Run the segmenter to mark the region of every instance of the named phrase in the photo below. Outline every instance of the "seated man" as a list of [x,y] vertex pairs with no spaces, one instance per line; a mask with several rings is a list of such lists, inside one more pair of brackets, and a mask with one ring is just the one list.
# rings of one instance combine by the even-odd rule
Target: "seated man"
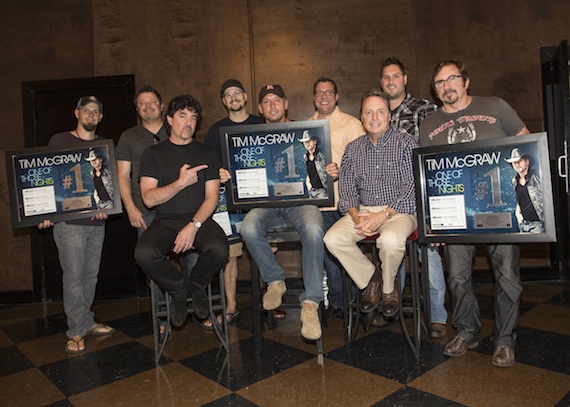
[[[140,186],[143,203],[150,208],[156,207],[156,218],[140,237],[135,250],[135,257],[143,272],[157,283],[162,290],[167,291],[172,295],[171,312],[172,326],[179,327],[185,323],[188,311],[186,301],[190,290],[195,317],[205,319],[208,315],[208,301],[206,289],[214,274],[224,267],[228,257],[228,246],[225,233],[211,217],[217,206],[219,197],[218,159],[213,149],[194,140],[193,136],[201,117],[201,104],[190,95],[182,95],[174,98],[169,104],[166,114],[171,130],[168,140],[146,148],[142,154],[140,166]],[[187,283],[184,277],[170,262],[169,253],[183,254],[193,248],[200,254]]]
[[382,92],[374,89],[364,94],[361,103],[361,117],[366,133],[347,145],[341,163],[339,183],[340,200],[338,205],[339,211],[345,215],[329,229],[324,238],[327,249],[336,257],[359,288],[364,289],[374,273],[375,267],[357,245],[360,240],[379,233],[376,243],[382,265],[382,276],[383,280],[382,297],[383,313],[388,317],[395,315],[399,307],[398,294],[395,279],[399,267],[404,257],[407,237],[417,228],[414,181],[412,166],[412,150],[418,146],[413,138],[390,127],[390,113],[388,97]]
[[[305,292],[301,294],[300,298],[302,305],[301,316],[302,326],[301,333],[306,339],[313,340],[319,339],[322,335],[322,331],[318,313],[318,305],[324,299],[323,290],[323,265],[324,247],[322,239],[323,235],[323,221],[319,208],[313,205],[302,205],[302,206],[282,208],[253,208],[246,216],[242,224],[240,232],[249,252],[258,265],[262,279],[269,285],[263,299],[263,309],[268,310],[274,310],[282,304],[282,297],[286,291],[284,271],[276,261],[270,245],[266,237],[266,231],[277,228],[292,227],[296,229],[300,236],[302,247],[302,264]],[[278,85],[268,85],[261,88],[259,96],[259,110],[263,115],[267,123],[287,122],[286,112],[288,105],[283,89]]]

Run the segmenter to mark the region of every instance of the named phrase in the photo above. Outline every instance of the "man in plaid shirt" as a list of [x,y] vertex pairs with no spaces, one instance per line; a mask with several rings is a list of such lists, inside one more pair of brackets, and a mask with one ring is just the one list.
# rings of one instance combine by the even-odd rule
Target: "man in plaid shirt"
[[390,112],[388,96],[380,90],[370,90],[362,97],[360,118],[367,133],[347,145],[341,163],[339,183],[340,200],[337,207],[344,216],[331,227],[324,237],[324,241],[328,249],[339,261],[356,284],[361,289],[366,288],[376,268],[364,253],[358,248],[357,243],[367,237],[380,233],[376,241],[382,266],[382,302],[384,315],[391,318],[398,310],[398,291],[395,282],[398,269],[404,257],[407,237],[417,228],[414,180],[412,165],[412,150],[418,146],[417,142],[409,136],[398,132],[390,127]]

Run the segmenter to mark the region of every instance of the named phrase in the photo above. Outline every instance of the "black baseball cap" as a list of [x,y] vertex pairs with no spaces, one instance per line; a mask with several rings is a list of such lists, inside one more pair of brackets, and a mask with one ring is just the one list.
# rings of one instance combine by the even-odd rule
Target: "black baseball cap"
[[223,97],[226,89],[230,87],[237,87],[244,91],[245,93],[245,90],[242,84],[239,80],[233,79],[227,79],[222,85],[220,89],[220,97]]
[[103,111],[103,105],[102,103],[97,97],[93,96],[83,96],[85,97],[81,97],[77,103],[76,108],[77,109],[90,103],[96,103],[99,107],[101,114]]
[[284,99],[286,99],[285,93],[284,92],[281,86],[277,84],[269,84],[264,86],[260,89],[259,96],[259,104],[267,94],[274,94]]

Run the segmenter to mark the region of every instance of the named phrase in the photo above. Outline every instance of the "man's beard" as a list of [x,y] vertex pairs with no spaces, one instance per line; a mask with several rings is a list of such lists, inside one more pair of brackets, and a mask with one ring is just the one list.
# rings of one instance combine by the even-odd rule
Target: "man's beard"
[[236,106],[234,106],[230,104],[228,108],[229,111],[238,112],[244,109],[245,105],[246,104],[239,104]]
[[82,126],[86,131],[90,132],[95,130],[97,126],[97,124],[87,123],[82,123]]

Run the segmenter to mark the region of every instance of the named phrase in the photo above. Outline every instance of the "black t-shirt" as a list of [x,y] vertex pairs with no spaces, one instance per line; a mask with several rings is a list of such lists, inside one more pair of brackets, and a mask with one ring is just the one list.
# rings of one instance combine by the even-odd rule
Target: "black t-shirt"
[[234,122],[227,117],[213,124],[208,131],[205,138],[204,143],[214,149],[220,160],[222,159],[221,146],[219,133],[219,129],[223,127],[227,127],[241,125],[263,124],[265,121],[262,117],[251,115],[243,122],[239,123]]
[[193,167],[204,164],[209,166],[205,169],[198,172],[198,183],[187,187],[163,204],[156,207],[156,213],[157,219],[164,218],[177,218],[181,215],[195,214],[203,203],[205,196],[205,185],[206,181],[219,178],[220,162],[212,148],[194,140],[189,145],[175,145],[170,140],[148,147],[142,154],[140,165],[140,177],[151,177],[158,180],[158,186],[162,187],[170,184],[178,179],[180,169],[185,163]]

